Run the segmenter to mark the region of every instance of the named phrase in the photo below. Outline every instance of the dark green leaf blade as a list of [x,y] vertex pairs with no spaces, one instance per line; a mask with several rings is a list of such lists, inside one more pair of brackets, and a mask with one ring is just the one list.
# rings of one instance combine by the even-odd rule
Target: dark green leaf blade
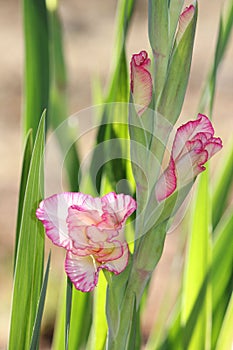
[[41,119],[38,130],[32,155],[28,176],[24,200],[18,246],[17,258],[15,268],[13,298],[12,303],[11,322],[9,344],[9,350],[17,349],[18,345],[25,349],[29,348],[37,311],[37,305],[39,300],[41,289],[43,274],[44,246],[44,232],[43,227],[36,218],[36,210],[40,201],[43,196],[43,166],[44,144],[45,120],[45,112]]

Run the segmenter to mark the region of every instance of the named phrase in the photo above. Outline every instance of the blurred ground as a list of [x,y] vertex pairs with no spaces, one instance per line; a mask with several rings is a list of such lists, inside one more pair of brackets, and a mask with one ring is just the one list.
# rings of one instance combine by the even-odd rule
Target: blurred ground
[[[1,279],[0,288],[1,311],[0,316],[0,349],[5,349],[8,330],[12,284],[12,260],[17,201],[22,153],[21,125],[20,120],[22,101],[23,56],[23,46],[22,23],[20,3],[14,0],[6,1],[1,0],[0,23],[0,43],[1,47],[0,64],[0,154],[1,158],[0,181],[0,272]],[[76,0],[61,1],[61,15],[64,26],[66,55],[69,77],[69,84],[68,88],[70,112],[71,114],[91,105],[91,81],[93,76],[99,76],[104,85],[106,84],[110,66],[114,34],[114,19],[117,0],[86,1]],[[207,1],[199,3],[199,16],[191,76],[181,119],[194,118],[202,85],[212,58],[220,10],[224,1],[212,0],[211,4]],[[181,229],[168,236],[163,257],[153,278],[153,285],[150,292],[149,305],[143,319],[144,337],[148,334],[150,328],[157,316],[158,305],[162,298],[175,298],[179,283],[179,276],[182,266],[182,251],[184,233]],[[232,136],[233,122],[232,114],[233,106],[232,92],[233,86],[233,72],[232,68],[233,46],[231,42],[222,68],[219,75],[217,92],[214,113],[214,119],[217,135],[221,135],[225,145]],[[147,34],[146,10],[145,0],[140,0],[138,4],[131,28],[128,43],[128,55],[130,61],[131,54],[149,48]],[[59,281],[59,271],[51,269],[56,277]],[[224,153],[223,151],[214,161],[220,160]],[[63,257],[55,250],[59,261]],[[63,263],[59,263],[60,269]]]

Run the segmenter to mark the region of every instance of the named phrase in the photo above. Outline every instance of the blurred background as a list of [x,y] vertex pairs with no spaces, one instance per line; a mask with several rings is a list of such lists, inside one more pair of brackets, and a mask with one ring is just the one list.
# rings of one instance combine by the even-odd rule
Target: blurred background
[[[0,177],[0,298],[0,349],[6,349],[9,321],[12,287],[13,255],[18,193],[23,149],[21,118],[23,86],[23,53],[24,49],[23,36],[21,2],[14,0],[5,1],[0,0],[0,78],[0,154],[1,158]],[[60,13],[64,31],[64,48],[68,74],[68,91],[69,111],[70,115],[92,105],[92,85],[93,77],[99,77],[104,89],[106,85],[111,65],[114,42],[114,22],[117,5],[117,0],[91,0],[87,1],[77,0],[62,0],[60,4]],[[221,10],[224,0],[200,1],[199,8],[199,13],[190,80],[179,124],[188,119],[192,119],[196,116],[198,103],[202,87],[212,60]],[[174,303],[180,284],[180,276],[182,269],[184,239],[185,235],[184,226],[180,226],[172,233],[168,235],[163,256],[154,275],[147,308],[142,322],[143,334],[146,337],[157,316],[159,304],[166,298],[170,301],[166,307],[171,308]],[[225,146],[232,137],[233,123],[233,72],[232,68],[233,54],[232,39],[219,74],[213,117],[216,132],[223,140]],[[127,47],[128,61],[130,61],[131,55],[143,49],[149,50],[147,30],[147,4],[146,0],[139,0],[137,4],[129,34]],[[43,327],[44,339],[43,348],[49,348],[49,341],[52,331],[52,325],[59,292],[57,287],[54,291],[49,290],[50,294],[54,296],[52,303],[45,307],[49,310],[46,314]],[[59,280],[63,263],[63,254],[54,247],[54,254],[50,277],[54,287]],[[221,161],[224,151],[214,158],[212,165]]]

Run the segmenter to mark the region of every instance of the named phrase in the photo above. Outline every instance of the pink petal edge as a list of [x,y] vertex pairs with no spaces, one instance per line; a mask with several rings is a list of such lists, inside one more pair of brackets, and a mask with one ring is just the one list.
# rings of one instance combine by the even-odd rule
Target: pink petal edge
[[176,174],[175,163],[173,159],[171,157],[169,165],[167,168],[160,177],[157,182],[155,188],[155,195],[158,202],[160,202],[170,196],[175,190],[177,186],[177,179]]
[[99,270],[97,266],[95,265],[94,260],[91,256],[82,257],[78,257],[74,255],[68,251],[66,255],[65,264],[65,270],[68,276],[75,287],[77,289],[83,292],[89,292],[93,290],[97,284],[98,280]]

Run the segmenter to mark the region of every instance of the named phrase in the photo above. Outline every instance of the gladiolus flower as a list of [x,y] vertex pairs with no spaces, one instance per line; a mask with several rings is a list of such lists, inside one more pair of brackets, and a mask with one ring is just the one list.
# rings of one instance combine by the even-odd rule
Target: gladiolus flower
[[217,152],[222,148],[222,142],[220,138],[214,137],[214,129],[209,119],[205,115],[199,114],[195,121],[190,121],[178,128],[173,144],[170,161],[168,167],[160,177],[156,185],[155,190],[156,199],[160,202],[168,197],[175,191],[177,187],[184,186],[190,182],[200,173],[205,170],[204,164]]
[[136,203],[134,199],[127,195],[111,192],[101,198],[96,198],[80,193],[63,193],[54,195],[42,201],[39,206],[36,212],[36,216],[43,224],[45,228],[47,236],[51,239],[54,244],[66,249],[65,270],[76,289],[86,292],[93,290],[98,281],[98,274],[101,269],[106,269],[116,274],[121,273],[127,266],[129,254],[128,245],[124,237],[124,226],[126,219],[136,210]]
[[131,90],[135,104],[135,108],[139,116],[141,116],[145,110],[146,110],[150,103],[152,98],[152,94],[153,88],[151,75],[149,70],[151,62],[146,51],[142,51],[138,54],[133,54],[130,65],[131,69]]

